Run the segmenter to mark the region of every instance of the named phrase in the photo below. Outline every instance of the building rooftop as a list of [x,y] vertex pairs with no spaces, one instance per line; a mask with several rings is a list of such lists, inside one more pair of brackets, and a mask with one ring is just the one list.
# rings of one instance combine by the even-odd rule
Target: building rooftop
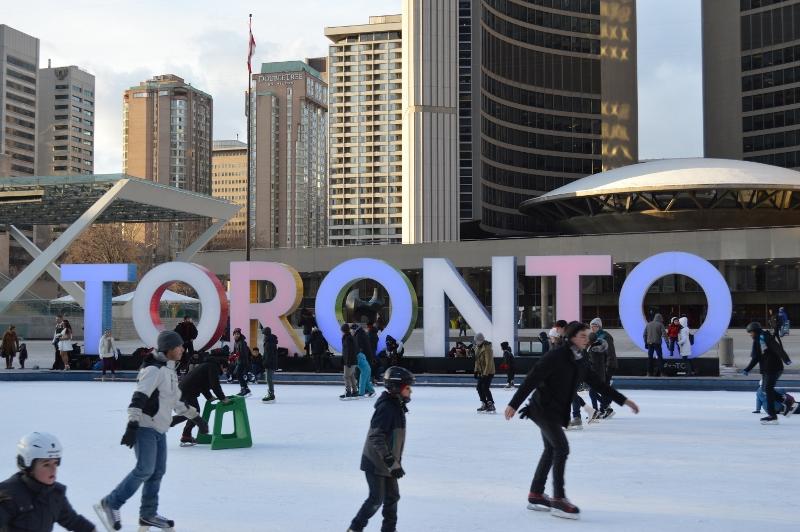
[[321,78],[321,74],[306,63],[301,61],[284,61],[282,62],[278,62],[262,63],[260,73],[265,74],[271,73],[296,72],[305,71],[315,77]]
[[247,150],[247,143],[236,140],[214,140],[213,143],[213,151],[232,150]]
[[402,27],[402,15],[384,15],[380,16],[370,16],[368,24],[326,27],[324,31],[324,35],[333,41],[336,42],[345,37],[362,33],[373,32],[401,31]]

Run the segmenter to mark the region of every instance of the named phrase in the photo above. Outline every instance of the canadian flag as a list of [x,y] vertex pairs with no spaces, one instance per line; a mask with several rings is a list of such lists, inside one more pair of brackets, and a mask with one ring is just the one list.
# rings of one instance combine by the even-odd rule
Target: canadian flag
[[252,31],[252,16],[250,16],[249,31],[249,46],[247,63],[248,71],[252,75],[252,70],[251,61],[253,56],[255,52],[256,44]]

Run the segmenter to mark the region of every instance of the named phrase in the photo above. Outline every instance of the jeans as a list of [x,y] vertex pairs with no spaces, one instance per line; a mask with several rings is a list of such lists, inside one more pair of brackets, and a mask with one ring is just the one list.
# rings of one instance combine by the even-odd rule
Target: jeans
[[359,395],[365,395],[365,393],[374,393],[374,388],[371,381],[371,368],[364,353],[359,352],[357,356],[357,362],[360,373],[358,387],[358,391]]
[[485,376],[479,376],[476,388],[481,402],[486,403],[493,403],[493,398],[490,387],[493,379],[495,375],[489,375]]
[[663,359],[662,346],[660,342],[659,343],[647,344],[647,348],[648,364],[647,371],[648,375],[652,375],[652,367],[653,357],[654,351],[658,358],[657,373],[660,377],[662,370],[663,363]]
[[[766,402],[766,394],[763,388],[763,386],[759,386],[756,392],[756,411],[760,411],[764,406]],[[777,395],[785,396],[786,391],[782,388],[774,388]],[[783,405],[781,402],[775,401],[774,405],[777,412],[777,410],[783,407]]]
[[350,524],[350,528],[355,531],[362,531],[367,525],[370,518],[383,506],[383,520],[381,532],[395,532],[397,520],[397,506],[400,498],[398,480],[392,477],[381,477],[369,472],[365,472],[366,479],[369,487],[369,495]]
[[274,374],[274,370],[267,368],[265,371],[266,378],[266,382],[268,387],[268,393],[270,396],[274,396],[274,384],[273,380]]
[[534,422],[539,426],[543,438],[544,448],[538,464],[529,490],[534,493],[544,493],[548,474],[552,468],[553,474],[553,496],[557,498],[565,498],[564,483],[564,476],[567,457],[569,453],[569,445],[563,429],[558,422],[543,418],[539,419],[534,418]]
[[576,418],[580,417],[580,409],[586,404],[582,397],[576,393],[572,401],[572,418]]
[[249,389],[248,384],[248,374],[250,371],[250,366],[243,366],[240,362],[238,367],[239,374],[239,378],[238,380],[241,390]]
[[766,373],[762,374],[762,384],[766,397],[766,409],[769,416],[776,416],[775,402],[784,403],[784,396],[776,391],[775,386],[782,372],[776,372],[774,373]]
[[674,350],[676,346],[677,348],[677,338],[669,338],[667,343],[670,357],[674,357]]
[[119,509],[137,490],[143,484],[140,509],[140,517],[148,518],[157,514],[158,500],[158,495],[162,478],[166,470],[167,451],[166,442],[166,435],[151,428],[140,427],[137,431],[134,449],[137,460],[136,466],[105,499],[112,509]]

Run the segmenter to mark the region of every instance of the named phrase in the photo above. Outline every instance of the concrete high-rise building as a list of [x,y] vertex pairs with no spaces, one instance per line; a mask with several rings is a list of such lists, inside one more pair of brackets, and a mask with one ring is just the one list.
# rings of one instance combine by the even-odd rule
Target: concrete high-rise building
[[404,0],[402,19],[402,135],[402,242],[408,244],[459,240],[459,145],[458,22],[458,5],[450,0]]
[[638,157],[636,57],[636,17],[634,0],[539,0],[523,3],[504,0],[481,0],[481,77],[472,81],[481,97],[481,184],[479,197],[481,228],[494,234],[513,235],[548,230],[535,218],[523,216],[517,209],[522,202],[590,174],[636,162]]
[[95,77],[75,66],[53,67],[39,69],[38,128],[38,151],[37,174],[43,175],[92,174],[94,169],[95,95]]
[[702,0],[704,140],[705,157],[740,159],[796,169],[800,169],[800,66],[800,0],[741,0],[737,2],[721,0]]
[[370,16],[368,24],[325,28],[325,34],[331,41],[328,60],[330,90],[329,107],[330,136],[329,197],[329,244],[334,245],[401,243],[403,195],[402,186],[402,15]]
[[480,123],[481,101],[479,91],[474,91],[472,87],[478,87],[481,76],[481,33],[480,16],[481,0],[458,0],[458,58],[459,172],[459,216],[462,223],[480,219],[479,197],[480,187]]
[[245,244],[246,222],[247,176],[247,144],[237,140],[221,140],[213,142],[212,161],[212,196],[223,199],[242,206],[241,210],[227,223],[223,227],[210,243],[211,246],[220,249],[243,249]]
[[[39,50],[39,40],[6,25],[0,24],[0,179],[7,177],[36,175],[37,167],[37,114]],[[0,279],[3,275],[13,277],[31,261],[31,256],[3,232],[0,236]],[[31,237],[31,227],[19,227]]]
[[[123,98],[123,171],[130,175],[150,180],[164,185],[211,195],[211,170],[213,115],[213,102],[211,96],[193,87],[176,75],[159,75],[125,91]],[[156,261],[171,260],[202,228],[199,222],[148,224],[146,240],[155,247]]]
[[254,127],[251,126],[251,243],[252,247],[275,248],[319,247],[327,244],[327,193],[328,89],[320,73],[301,60],[262,64],[261,72],[252,76],[251,107]]
[[308,65],[319,73],[322,80],[328,85],[328,57],[326,57],[306,58],[305,61]]

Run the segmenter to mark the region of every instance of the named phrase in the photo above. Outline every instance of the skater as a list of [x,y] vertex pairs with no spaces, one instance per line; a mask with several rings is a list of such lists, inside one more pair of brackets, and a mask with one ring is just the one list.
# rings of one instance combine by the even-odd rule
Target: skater
[[395,338],[390,335],[386,335],[386,356],[389,367],[394,366],[400,366],[403,359],[404,351],[404,346],[402,341],[398,342]]
[[201,433],[208,433],[208,425],[195,408],[180,401],[176,365],[183,355],[183,339],[173,331],[160,331],[157,341],[157,353],[148,355],[143,363],[137,378],[137,384],[128,411],[129,421],[120,443],[135,449],[137,463],[135,468],[107,495],[95,506],[95,510],[108,531],[121,529],[119,508],[143,485],[139,517],[139,526],[166,529],[174,528],[174,522],[158,514],[158,495],[162,477],[166,470],[167,453],[166,434],[173,420],[172,411],[194,421]]
[[19,349],[19,339],[14,325],[10,325],[7,331],[3,334],[2,341],[0,345],[0,351],[6,362],[6,369],[13,369],[13,359],[16,353]]
[[481,412],[493,413],[496,411],[490,387],[495,374],[495,366],[491,343],[487,341],[482,333],[478,332],[475,335],[475,341],[477,346],[475,358],[474,375],[478,382],[476,387],[478,392],[479,398],[482,404],[476,411]]
[[669,325],[667,329],[667,337],[669,353],[671,359],[674,355],[674,350],[678,343],[679,333],[681,329],[678,317],[672,317]]
[[773,425],[778,424],[775,406],[776,401],[784,405],[782,413],[787,414],[790,410],[792,405],[785,400],[785,396],[777,393],[775,389],[776,384],[784,369],[784,364],[790,365],[791,361],[782,347],[768,331],[763,330],[758,322],[752,322],[747,326],[746,330],[753,339],[751,354],[751,361],[742,373],[747,376],[757,363],[762,376],[762,384],[766,397],[766,408],[768,415],[760,420],[763,425]]
[[62,456],[62,446],[56,437],[48,433],[34,432],[23,437],[17,445],[17,466],[19,471],[6,480],[0,483],[0,530],[11,532],[51,532],[56,523],[67,530],[82,532],[96,532],[95,526],[72,508],[66,496],[66,486],[55,481]]
[[503,351],[503,364],[505,365],[507,380],[507,384],[505,388],[509,389],[514,387],[515,370],[514,365],[514,354],[508,342],[502,342],[501,347]]
[[115,380],[115,361],[117,354],[111,329],[107,329],[104,333],[99,342],[98,352],[102,362],[102,373],[101,380],[105,381],[106,371],[110,371],[112,380]]
[[459,328],[459,337],[463,337],[466,336],[467,332],[467,323],[463,316],[459,315],[457,319],[457,323]]
[[780,307],[778,311],[779,337],[782,337],[788,335],[790,330],[790,321],[787,313],[784,307]]
[[273,374],[278,370],[278,343],[277,336],[273,334],[270,327],[263,328],[264,340],[264,364],[266,380],[268,391],[267,395],[262,398],[262,402],[268,403],[275,401]]
[[50,370],[58,370],[63,369],[63,362],[60,355],[59,346],[60,335],[63,330],[63,317],[60,313],[56,317],[56,323],[53,337],[52,344],[54,348],[54,362]]
[[64,319],[62,323],[63,327],[59,336],[59,352],[63,366],[63,370],[70,370],[69,357],[73,350],[72,339],[73,332],[70,324],[68,320]]
[[329,346],[324,336],[316,324],[315,324],[312,329],[309,341],[311,354],[313,359],[315,373],[321,373],[325,368],[325,363],[327,356]]
[[234,342],[233,354],[238,356],[237,360],[238,380],[241,390],[237,395],[244,397],[251,395],[251,392],[248,386],[248,376],[251,366],[251,353],[244,334],[242,332],[240,328],[235,328],[232,334]]
[[[617,365],[617,361],[613,338],[607,331],[603,329],[601,320],[598,316],[590,322],[590,336],[589,361],[593,371],[609,386],[613,370]],[[590,388],[590,396],[593,409],[598,412],[595,414],[597,419],[607,419],[613,417],[615,412],[610,406],[611,401],[609,397],[598,394],[596,390]]]
[[[180,401],[194,408],[197,412],[201,412],[198,399],[201,394],[208,401],[212,401],[216,398],[211,395],[212,390],[218,400],[225,404],[230,402],[220,385],[220,377],[228,365],[227,359],[223,357],[209,357],[209,360],[196,366],[183,377],[179,385],[181,393]],[[180,440],[181,446],[192,446],[197,443],[191,434],[195,424],[191,419],[186,421]],[[172,426],[179,424],[181,420],[177,416],[173,419]]]
[[313,311],[307,308],[303,308],[300,315],[299,325],[302,327],[302,332],[304,339],[304,348],[306,356],[310,356],[310,347],[311,335],[315,326],[316,328],[316,319]]
[[193,342],[198,337],[198,331],[191,318],[189,315],[184,315],[183,321],[176,325],[174,331],[180,335],[183,341],[184,351],[183,359],[180,361],[178,373],[184,373],[188,372],[190,362],[195,353]]
[[557,320],[552,327],[548,333],[548,337],[550,344],[549,348],[554,349],[563,344],[563,335],[564,329],[567,325],[567,322],[564,320]]
[[369,490],[369,495],[350,524],[347,532],[362,532],[367,525],[370,518],[383,506],[383,520],[381,530],[385,532],[395,532],[397,520],[397,505],[400,498],[398,480],[405,475],[402,463],[406,429],[406,406],[410,401],[415,377],[407,370],[400,367],[390,367],[384,374],[384,385],[386,389],[375,403],[375,411],[372,417],[361,459],[361,469],[365,474]]
[[679,320],[680,327],[678,340],[679,352],[683,361],[686,366],[686,376],[690,376],[694,374],[691,363],[692,345],[691,333],[688,324],[688,319],[686,316],[682,316]]
[[[605,384],[583,361],[589,341],[588,325],[578,322],[571,322],[564,330],[565,345],[547,353],[531,370],[505,409],[505,418],[510,421],[522,402],[533,392],[533,396],[526,407],[520,410],[520,418],[530,418],[541,430],[544,446],[528,495],[529,509],[540,511],[551,511],[553,516],[574,519],[579,518],[579,509],[566,498],[564,487],[564,473],[569,447],[563,428],[568,425],[570,405],[579,385],[582,380],[603,394],[610,396],[616,403],[628,405],[635,414],[639,412],[638,406],[615,389]],[[553,469],[553,499],[544,493],[547,477],[551,469]]]
[[357,361],[356,347],[355,340],[352,335],[350,326],[346,323],[341,326],[342,338],[342,355],[343,371],[345,387],[345,394],[340,395],[340,399],[358,398],[358,385],[355,378],[355,372]]
[[[776,387],[775,390],[776,396],[784,396],[784,401],[789,403],[790,407],[786,409],[784,404],[777,401],[774,403],[776,412],[779,411],[783,411],[784,416],[788,416],[792,411],[795,404],[797,404],[796,401],[785,389]],[[755,410],[751,413],[760,414],[763,410],[766,414],[768,412],[764,406],[766,403],[766,394],[763,387],[763,378],[759,380],[759,385],[756,391],[756,405]]]
[[375,357],[370,354],[370,343],[367,334],[362,327],[354,323],[351,327],[356,345],[357,354],[356,357],[359,370],[358,391],[358,396],[363,397],[371,397],[375,395],[375,391],[372,382],[372,376],[370,359]]
[[[643,333],[644,344],[647,350],[648,361],[647,372],[647,376],[651,376],[655,375],[660,377],[662,373],[663,363],[662,340],[666,338],[666,330],[663,323],[662,314],[656,313],[652,321],[648,322]],[[655,371],[652,369],[654,353],[658,358],[657,367]]]

